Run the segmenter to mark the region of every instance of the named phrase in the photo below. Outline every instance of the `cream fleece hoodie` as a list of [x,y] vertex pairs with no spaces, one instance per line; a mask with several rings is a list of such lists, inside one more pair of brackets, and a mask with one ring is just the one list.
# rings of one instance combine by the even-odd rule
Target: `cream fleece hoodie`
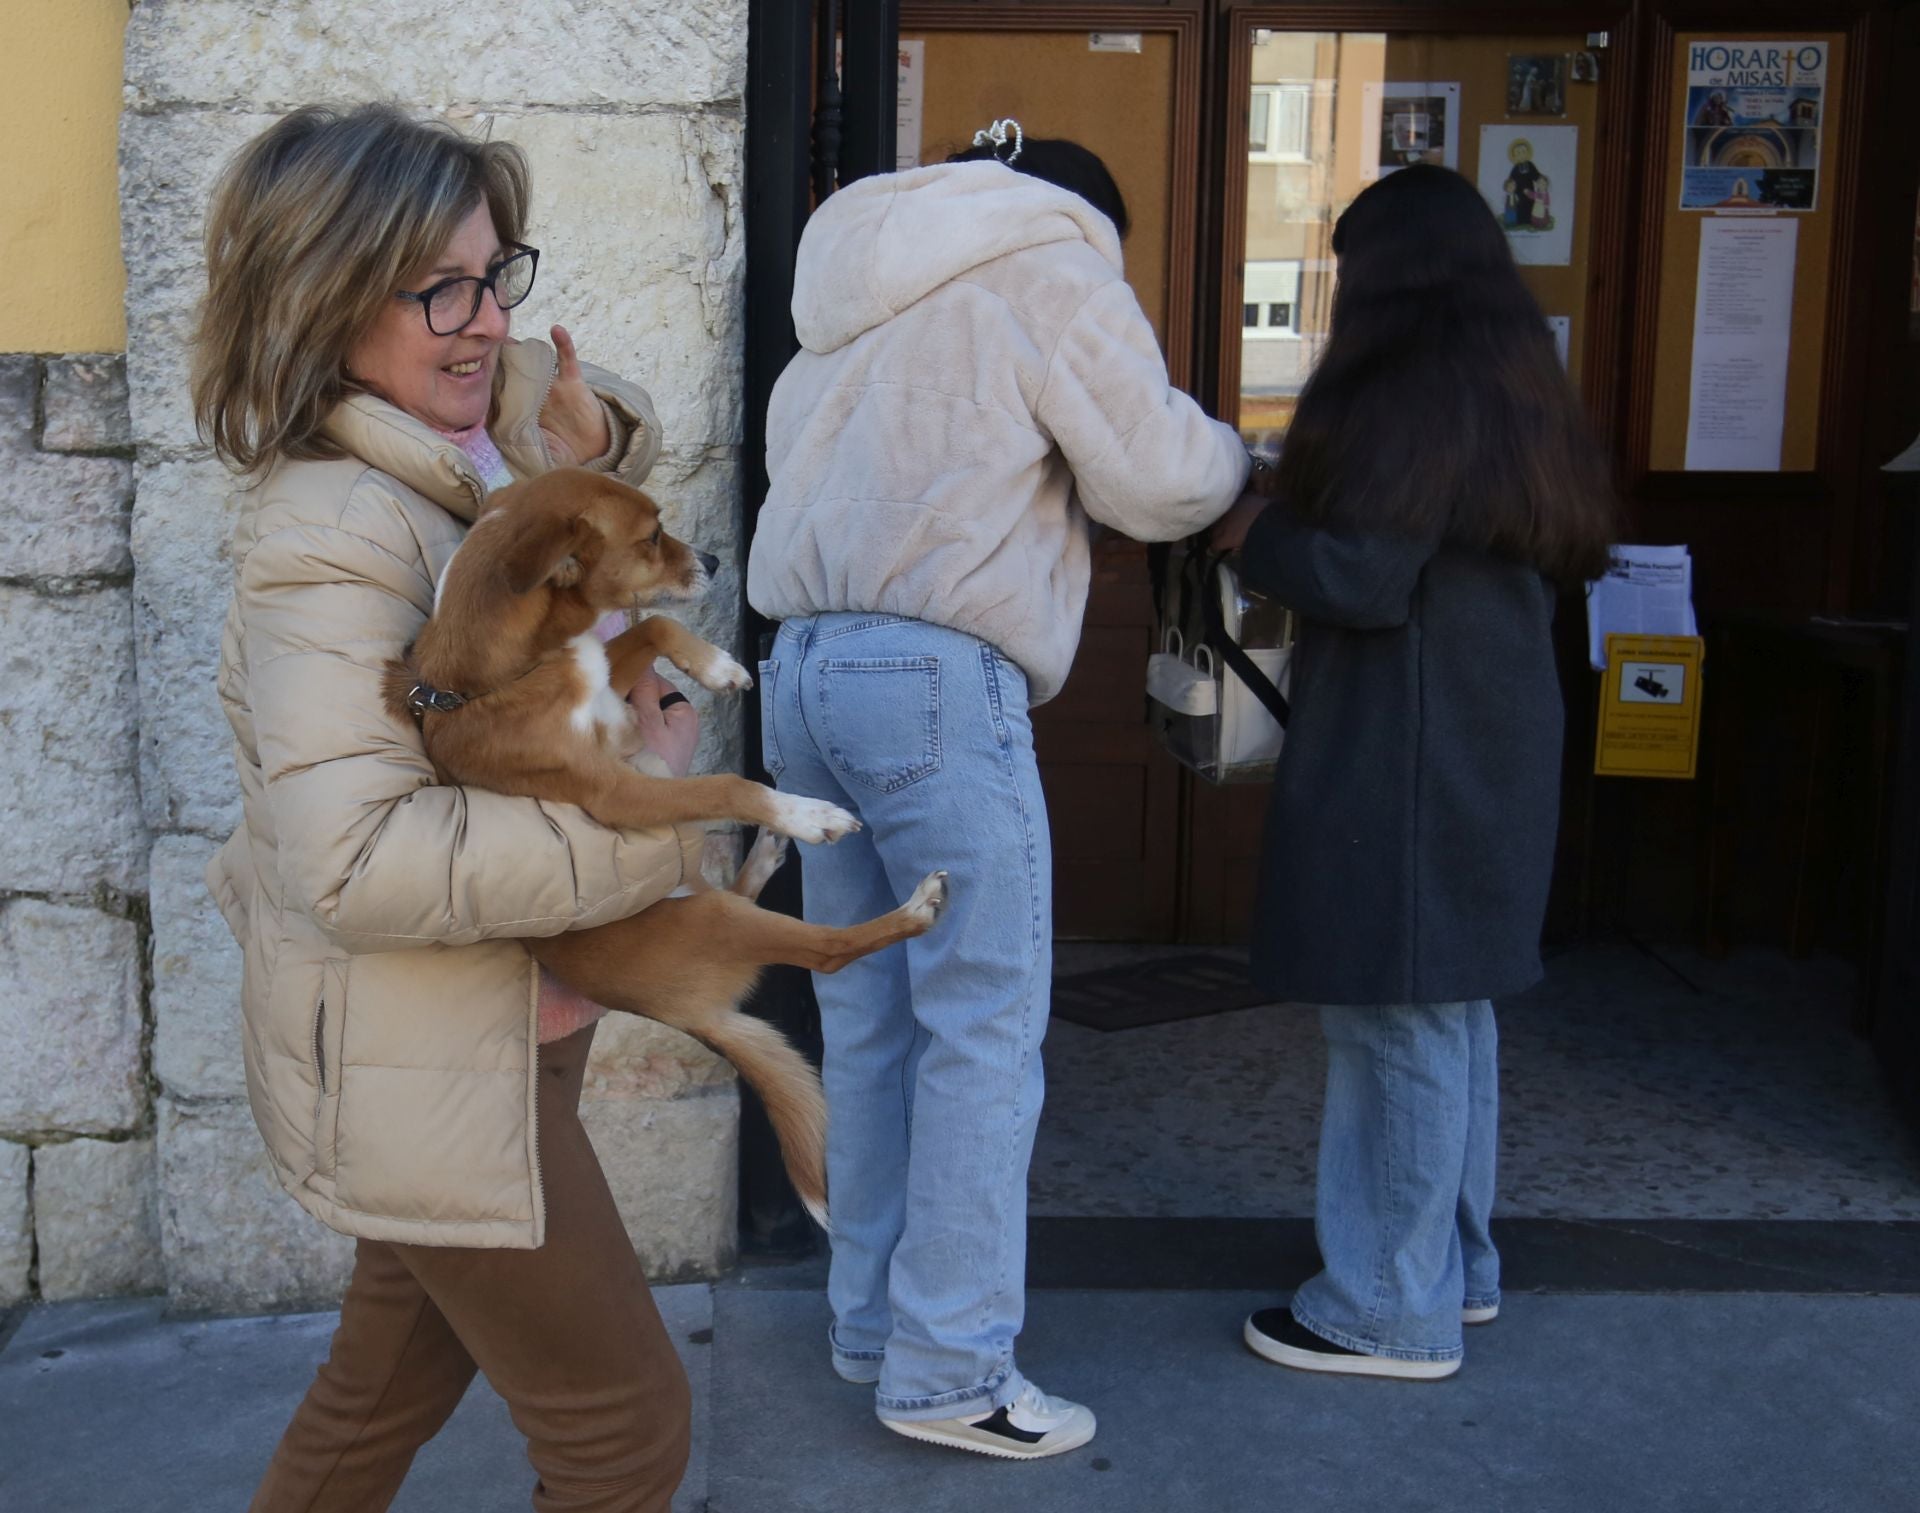
[[802,348],[777,382],[769,405],[767,462],[771,483],[750,553],[747,596],[758,611],[774,619],[831,611],[890,612],[961,630],[994,644],[1026,671],[1034,704],[1059,692],[1077,648],[1089,582],[1089,517],[1139,540],[1174,540],[1212,523],[1243,487],[1249,464],[1238,435],[1171,386],[1151,328],[1123,276],[1120,244],[1111,221],[1080,197],[992,162],[928,167],[864,179],[831,196],[812,217],[799,248],[792,310]]

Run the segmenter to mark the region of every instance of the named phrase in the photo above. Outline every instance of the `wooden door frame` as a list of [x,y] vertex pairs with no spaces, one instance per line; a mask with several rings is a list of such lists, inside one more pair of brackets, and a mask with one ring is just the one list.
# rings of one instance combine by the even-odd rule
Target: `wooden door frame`
[[[1619,456],[1623,492],[1636,505],[1736,506],[1761,500],[1821,509],[1829,524],[1821,611],[1840,614],[1851,606],[1862,577],[1859,566],[1867,403],[1868,356],[1874,347],[1872,277],[1881,207],[1866,192],[1890,146],[1869,134],[1870,113],[1884,86],[1892,12],[1867,0],[1820,0],[1826,15],[1810,21],[1809,7],[1772,0],[1670,0],[1643,5],[1647,83],[1643,125],[1648,132],[1664,133],[1676,85],[1669,60],[1676,36],[1689,31],[1743,29],[1758,32],[1804,29],[1844,35],[1846,80],[1838,118],[1821,126],[1836,133],[1832,192],[1833,236],[1829,265],[1814,468],[1804,472],[1732,473],[1655,470],[1649,465],[1654,424],[1653,381],[1663,237],[1649,230],[1637,250],[1638,284],[1648,292],[1634,316],[1628,414]],[[1664,225],[1672,181],[1671,151],[1648,154],[1635,214],[1649,228]]]
[[1206,59],[1202,43],[1208,0],[1166,0],[1165,4],[1086,3],[1082,0],[1040,0],[1031,4],[969,4],[946,0],[900,0],[900,31],[1132,31],[1170,35],[1172,39],[1174,84],[1171,106],[1174,134],[1170,171],[1165,354],[1171,379],[1178,386],[1188,388],[1194,368],[1195,301],[1200,215],[1201,108]]

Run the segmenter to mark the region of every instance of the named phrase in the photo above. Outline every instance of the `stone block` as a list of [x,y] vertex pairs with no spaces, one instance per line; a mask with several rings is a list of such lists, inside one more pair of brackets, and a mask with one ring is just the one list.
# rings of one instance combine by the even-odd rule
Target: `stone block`
[[0,1135],[58,1131],[106,1135],[135,1127],[145,1115],[138,933],[131,922],[89,908],[18,898],[0,901]]
[[68,894],[85,893],[99,884],[136,892],[144,883],[146,844],[137,784],[139,707],[135,682],[131,591],[120,587],[62,596],[0,586],[0,810],[9,820],[0,830],[0,889]]
[[32,1151],[24,1144],[0,1139],[0,1308],[21,1301],[29,1296],[32,1255],[31,1169]]
[[90,452],[131,448],[132,439],[124,358],[116,354],[91,354],[48,359],[42,401],[43,427],[40,444],[45,450]]
[[[269,6],[254,0],[197,0],[191,4],[143,4],[135,8],[128,27],[126,80],[133,109],[185,103],[293,106],[316,100],[396,99],[434,105],[518,101],[557,107],[635,107],[739,100],[745,86],[747,0],[655,5],[565,0],[527,0],[507,14],[487,7],[451,7],[428,0],[293,0]],[[370,35],[393,39],[394,46],[369,45]]]
[[614,1012],[599,1021],[582,1097],[593,1099],[672,1099],[733,1083],[735,1075],[729,1063],[689,1036],[643,1016]]
[[39,1293],[48,1300],[113,1296],[158,1291],[164,1284],[159,1238],[154,1141],[148,1138],[121,1142],[81,1139],[38,1147],[34,1162],[34,1216],[39,1255]]
[[28,452],[22,455],[0,455],[0,577],[15,579],[67,579],[125,574],[132,566],[128,537],[133,465],[124,459]]
[[732,117],[539,115],[501,114],[491,120],[493,136],[521,144],[532,163],[534,194],[529,238],[543,253],[539,281],[528,301],[514,312],[517,334],[544,337],[554,322],[568,326],[583,357],[642,385],[653,397],[667,446],[694,449],[739,443],[742,376],[744,244],[741,204],[743,138],[740,120]]
[[[130,113],[122,116],[119,172],[122,248],[127,270],[127,372],[132,436],[141,448],[198,446],[189,391],[190,347],[197,307],[207,288],[202,238],[206,213],[215,180],[238,149],[277,118],[274,114],[186,111],[156,117]],[[195,13],[193,6],[140,6],[135,23],[160,11],[172,16]]]
[[196,1098],[244,1098],[246,1089],[242,1051],[241,952],[206,888],[203,872],[216,844],[200,837],[178,835],[157,837],[151,855],[149,890],[152,932],[153,1069],[165,1094]]
[[336,1307],[352,1269],[353,1240],[333,1232],[303,1211],[279,1186],[246,1104],[225,1101],[187,1106],[163,1097],[158,1104],[160,1230],[168,1293],[177,1307],[193,1311],[252,1312],[286,1307]]
[[0,454],[10,458],[34,450],[40,375],[39,358],[30,354],[0,355]]
[[218,462],[203,459],[142,462],[137,471],[131,542],[137,567],[133,596],[139,670],[142,755],[141,791],[148,822],[154,830],[191,830],[223,839],[239,822],[240,802],[232,755],[232,736],[215,689],[220,640],[233,585],[229,543],[234,517],[234,479]]
[[701,1095],[666,1100],[583,1095],[581,1117],[603,1166],[626,1227],[649,1277],[657,1283],[717,1277],[734,1264],[737,1244],[738,1095],[732,1086],[719,1086]]

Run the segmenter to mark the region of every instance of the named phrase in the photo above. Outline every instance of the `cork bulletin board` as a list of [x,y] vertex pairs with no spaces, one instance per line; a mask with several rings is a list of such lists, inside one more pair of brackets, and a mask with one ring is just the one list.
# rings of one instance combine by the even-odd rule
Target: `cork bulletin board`
[[1848,170],[1837,161],[1841,101],[1847,85],[1844,34],[1811,30],[1788,32],[1763,30],[1681,33],[1675,37],[1670,66],[1670,111],[1659,149],[1664,186],[1657,300],[1658,319],[1647,467],[1654,472],[1685,470],[1693,353],[1694,310],[1702,224],[1712,212],[1679,209],[1681,152],[1686,126],[1689,47],[1701,41],[1819,41],[1829,48],[1823,101],[1816,208],[1810,212],[1779,212],[1798,223],[1780,472],[1815,471],[1826,329],[1826,307],[1838,195],[1836,176]]
[[910,10],[903,16],[901,38],[925,42],[924,109],[921,162],[934,163],[970,145],[973,133],[995,118],[1013,116],[1031,136],[1072,138],[1103,158],[1126,201],[1133,229],[1124,246],[1127,277],[1177,375],[1185,353],[1168,351],[1169,235],[1174,186],[1175,36],[1166,32],[1142,31],[1139,53],[1091,50],[1088,31],[917,30]]
[[[1462,35],[1389,34],[1384,44],[1384,79],[1454,81],[1460,83],[1459,171],[1472,181],[1477,175],[1482,125],[1578,127],[1576,162],[1572,260],[1569,265],[1523,265],[1519,271],[1545,315],[1570,317],[1568,371],[1579,384],[1586,350],[1589,273],[1598,132],[1608,56],[1601,52],[1602,78],[1598,83],[1569,81],[1565,88],[1565,116],[1510,116],[1506,113],[1508,56],[1514,54],[1571,55],[1586,48],[1585,34],[1515,33]],[[1363,106],[1361,92],[1353,89],[1342,96],[1336,141],[1349,129],[1358,134]]]

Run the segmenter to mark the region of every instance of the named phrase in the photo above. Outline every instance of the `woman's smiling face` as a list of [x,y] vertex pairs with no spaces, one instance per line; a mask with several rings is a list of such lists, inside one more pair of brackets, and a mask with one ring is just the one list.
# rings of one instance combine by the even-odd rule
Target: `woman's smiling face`
[[[472,321],[453,336],[437,336],[429,328],[418,302],[393,298],[353,348],[347,370],[357,382],[424,423],[444,431],[459,431],[486,422],[500,350],[509,334],[510,318],[488,291]],[[483,276],[505,253],[484,198],[465,218],[438,258],[412,275],[402,287],[417,292],[452,276]]]

